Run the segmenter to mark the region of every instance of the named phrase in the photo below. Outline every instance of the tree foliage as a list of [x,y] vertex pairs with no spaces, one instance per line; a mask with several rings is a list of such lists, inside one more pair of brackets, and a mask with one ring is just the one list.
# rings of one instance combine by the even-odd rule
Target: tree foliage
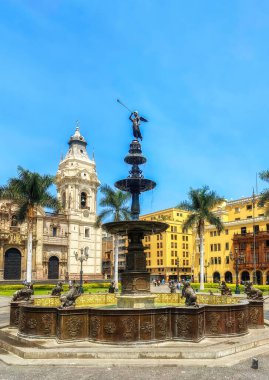
[[0,198],[3,199],[13,200],[18,206],[18,210],[17,217],[19,222],[23,222],[29,218],[33,217],[38,206],[45,207],[55,210],[59,209],[59,204],[57,198],[53,196],[48,192],[48,188],[54,183],[54,176],[48,175],[41,175],[35,172],[31,172],[19,166],[18,169],[18,177],[9,179],[7,185],[0,187]]
[[194,227],[197,228],[197,232],[199,237],[203,235],[206,222],[216,227],[219,232],[223,229],[223,225],[219,217],[215,215],[212,211],[215,207],[224,201],[224,198],[217,195],[216,191],[209,190],[209,186],[205,186],[198,189],[190,189],[188,196],[189,200],[180,203],[176,207],[190,212],[186,220],[184,221],[183,226],[185,229]]
[[[266,188],[261,192],[259,200],[259,206],[264,207],[265,205],[265,213],[268,217],[269,215],[269,188]],[[260,178],[265,181],[268,182],[269,182],[269,170],[266,170],[259,173]]]
[[128,193],[123,192],[119,190],[115,190],[108,185],[104,185],[100,187],[100,191],[103,196],[100,201],[99,204],[103,209],[98,216],[96,224],[100,226],[105,219],[110,218],[114,222],[125,220],[130,220],[131,215],[129,205],[128,207],[127,203],[130,199],[131,195]]

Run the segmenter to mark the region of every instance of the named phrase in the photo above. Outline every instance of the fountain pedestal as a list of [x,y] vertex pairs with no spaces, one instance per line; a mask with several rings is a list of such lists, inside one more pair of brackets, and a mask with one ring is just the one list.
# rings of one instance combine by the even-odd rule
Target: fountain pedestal
[[154,307],[154,303],[156,296],[157,295],[142,294],[138,295],[138,294],[131,295],[127,294],[128,295],[121,295],[117,296],[117,307],[120,308],[133,308],[150,309]]

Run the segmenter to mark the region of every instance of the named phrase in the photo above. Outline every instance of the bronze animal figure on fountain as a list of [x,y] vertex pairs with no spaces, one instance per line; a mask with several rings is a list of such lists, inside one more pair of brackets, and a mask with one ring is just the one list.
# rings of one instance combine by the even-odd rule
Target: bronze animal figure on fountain
[[54,296],[60,296],[62,291],[63,291],[62,282],[58,282],[56,286],[52,289],[51,295]]
[[80,288],[81,287],[77,284],[74,284],[70,290],[66,293],[62,295],[61,294],[60,300],[62,304],[61,306],[64,308],[71,307],[75,305],[75,302],[77,298],[81,295]]
[[253,283],[251,282],[246,282],[244,291],[247,295],[248,300],[249,299],[258,300],[263,300],[263,294],[261,290],[253,287]]
[[220,291],[222,296],[231,296],[232,294],[231,289],[227,286],[225,281],[222,281],[219,287]]
[[191,286],[189,282],[187,281],[186,281],[183,286],[181,298],[185,297],[185,305],[188,306],[198,306],[196,302],[197,300],[197,296],[194,290]]
[[29,301],[31,297],[34,293],[33,284],[31,284],[27,283],[23,289],[18,290],[13,294],[12,301]]

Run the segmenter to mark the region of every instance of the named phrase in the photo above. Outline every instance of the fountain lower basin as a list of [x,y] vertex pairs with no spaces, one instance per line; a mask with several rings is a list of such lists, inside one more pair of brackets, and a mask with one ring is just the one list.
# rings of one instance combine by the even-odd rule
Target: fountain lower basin
[[234,297],[208,296],[198,295],[199,307],[187,307],[183,304],[179,294],[155,294],[156,307],[147,308],[124,308],[116,307],[116,296],[112,294],[104,294],[102,295],[83,295],[77,299],[76,307],[63,309],[59,305],[59,299],[54,297],[34,299],[32,303],[20,302],[11,302],[10,326],[18,328],[18,335],[34,338],[54,338],[59,342],[79,340],[86,340],[96,342],[114,344],[130,344],[149,343],[174,340],[198,342],[207,337],[237,336],[247,334],[250,328],[264,328],[263,302],[242,300]]

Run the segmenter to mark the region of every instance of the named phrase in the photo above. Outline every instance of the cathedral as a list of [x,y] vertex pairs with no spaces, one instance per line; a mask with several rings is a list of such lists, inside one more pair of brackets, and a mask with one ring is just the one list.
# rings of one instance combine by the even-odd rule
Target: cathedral
[[[97,190],[100,184],[96,171],[96,165],[94,159],[90,159],[86,149],[87,143],[77,126],[74,135],[70,137],[67,155],[60,161],[56,177],[57,194],[62,207],[60,213],[50,213],[40,208],[34,221],[33,242],[32,273],[32,280],[67,279],[78,279],[81,268],[79,258],[81,254],[86,252],[88,258],[83,263],[83,280],[102,279],[101,229],[95,227],[96,217]],[[16,204],[9,200],[1,200],[0,205],[0,280],[24,280],[26,276],[27,240],[27,223],[18,224],[16,218]]]

